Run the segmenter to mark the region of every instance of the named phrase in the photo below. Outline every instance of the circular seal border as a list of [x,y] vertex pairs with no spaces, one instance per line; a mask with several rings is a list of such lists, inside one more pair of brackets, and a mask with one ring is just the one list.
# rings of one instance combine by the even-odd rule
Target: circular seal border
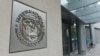
[[[43,21],[41,17],[41,15],[40,17],[38,13],[31,10],[26,10],[24,11],[18,15],[17,20],[16,18],[15,31],[16,35],[19,41],[26,46],[33,47],[37,45],[39,42],[40,44],[40,42],[43,38],[45,33],[44,32],[44,28]],[[36,22],[35,20],[35,25],[38,27],[37,25],[40,25],[40,28],[37,29],[40,31],[38,35],[38,39],[33,42],[29,41],[28,41],[25,39],[24,38],[21,32],[20,24],[22,21],[20,20],[22,20],[24,15],[28,13],[33,14],[33,16],[37,18]]]

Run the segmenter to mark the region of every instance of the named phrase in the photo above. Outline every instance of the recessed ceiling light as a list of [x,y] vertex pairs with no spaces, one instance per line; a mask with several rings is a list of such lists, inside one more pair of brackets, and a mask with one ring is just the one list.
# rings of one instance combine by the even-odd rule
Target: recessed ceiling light
[[99,5],[100,5],[100,1],[96,3],[98,4]]

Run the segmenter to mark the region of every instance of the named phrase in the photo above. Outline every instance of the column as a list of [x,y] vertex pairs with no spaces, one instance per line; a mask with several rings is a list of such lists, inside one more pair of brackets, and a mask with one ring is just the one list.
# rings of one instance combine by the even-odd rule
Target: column
[[93,24],[89,24],[90,28],[90,38],[94,45],[96,45],[96,41],[95,34],[95,28]]
[[87,50],[86,37],[86,29],[83,23],[81,23],[80,26],[80,33],[81,45],[81,51],[82,53],[80,54],[85,54],[86,50]]
[[86,48],[86,32],[84,24],[80,22],[78,22],[76,23],[77,31],[77,38],[78,50],[78,54],[85,54]]

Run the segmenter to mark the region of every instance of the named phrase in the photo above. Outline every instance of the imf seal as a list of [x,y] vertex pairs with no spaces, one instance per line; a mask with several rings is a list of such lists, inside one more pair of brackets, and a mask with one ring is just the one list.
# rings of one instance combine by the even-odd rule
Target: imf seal
[[18,15],[17,19],[16,17],[15,31],[17,37],[20,42],[26,46],[33,47],[40,43],[41,39],[42,40],[44,36],[44,28],[43,21],[41,17],[41,15],[40,17],[38,13],[31,10],[27,10],[25,11],[24,11]]

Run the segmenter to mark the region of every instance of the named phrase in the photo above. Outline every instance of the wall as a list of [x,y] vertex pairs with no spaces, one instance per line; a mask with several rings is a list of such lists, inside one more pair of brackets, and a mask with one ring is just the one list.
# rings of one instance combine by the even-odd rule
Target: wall
[[95,33],[96,41],[97,44],[100,44],[100,29],[95,29]]
[[100,42],[100,36],[99,38],[100,34],[100,23],[98,22],[99,23],[95,23],[94,26],[96,28],[95,31],[96,43],[99,44]]
[[[96,40],[96,36],[95,27],[94,23],[93,25],[92,23],[90,27],[91,27],[92,36],[92,40],[94,44],[95,46],[97,42]],[[90,28],[87,28],[86,29],[86,37],[89,38],[90,38]]]
[[47,12],[47,48],[35,50],[27,51],[23,52],[15,53],[10,54],[9,51],[9,47],[10,31],[11,15],[12,0],[0,0],[0,56],[62,56],[62,39],[61,24],[61,15],[59,14],[61,14],[60,10],[61,12],[60,7],[60,0],[18,0],[20,1],[27,4],[39,9],[44,11]]

